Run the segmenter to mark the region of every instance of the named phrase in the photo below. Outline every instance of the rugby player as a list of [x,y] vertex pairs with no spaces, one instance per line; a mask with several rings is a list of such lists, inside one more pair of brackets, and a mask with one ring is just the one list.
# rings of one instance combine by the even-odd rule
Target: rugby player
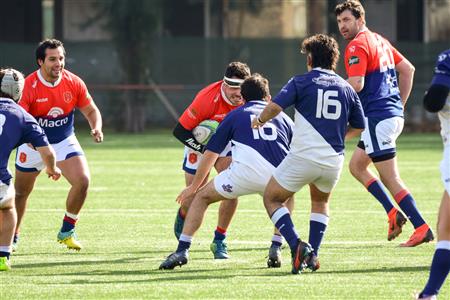
[[[308,72],[291,78],[274,99],[251,124],[255,128],[261,127],[287,107],[294,106],[295,112],[295,121],[294,134],[288,155],[275,170],[264,192],[264,205],[272,221],[287,241],[291,250],[292,260],[292,273],[297,274],[307,267],[315,272],[320,266],[318,256],[318,252],[329,221],[329,201],[332,190],[339,180],[344,161],[344,140],[358,135],[364,127],[363,111],[358,96],[349,84],[334,72],[339,56],[338,43],[332,38],[323,34],[317,34],[304,40],[302,44],[302,53],[306,54]],[[284,199],[291,197],[305,185],[309,185],[311,201],[309,243],[302,241],[294,227],[289,210],[283,205]]]
[[[401,133],[404,125],[404,107],[411,92],[415,70],[412,64],[382,36],[369,30],[366,26],[364,7],[357,1],[352,0],[336,5],[335,12],[340,33],[349,42],[345,51],[345,64],[348,81],[358,94],[361,100],[365,116],[366,127],[352,156],[349,166],[351,174],[383,205],[388,217],[389,226],[387,240],[392,241],[402,232],[402,228],[406,221],[410,220],[415,230],[407,242],[399,244],[403,247],[413,247],[434,239],[433,233],[416,206],[416,202],[400,176],[396,156],[396,140]],[[368,167],[372,162],[379,174],[379,179]],[[401,210],[397,209],[384,187],[391,193]],[[396,72],[400,73],[398,78]]]
[[28,143],[37,151],[45,166],[47,175],[54,180],[58,180],[61,176],[61,172],[55,163],[55,152],[49,144],[46,136],[43,130],[32,116],[26,112],[14,102],[19,100],[22,94],[24,83],[24,78],[21,73],[13,69],[0,69],[0,167],[0,271],[7,271],[11,269],[10,256],[12,250],[11,247],[17,219],[14,200],[15,194],[14,188],[11,182],[12,177],[7,167],[9,158],[12,150],[22,143]]
[[429,88],[424,97],[424,106],[428,112],[437,113],[441,124],[441,134],[444,146],[443,157],[440,167],[441,171],[441,178],[444,186],[444,190],[439,211],[437,225],[437,230],[438,240],[436,244],[436,249],[433,258],[429,278],[425,287],[418,296],[418,299],[435,299],[446,279],[450,270],[450,171],[450,99],[449,95],[450,85],[450,49],[447,49],[438,56],[433,79]]
[[[226,201],[245,195],[258,193],[262,195],[265,187],[274,169],[283,159],[288,151],[292,136],[293,121],[283,113],[259,129],[252,129],[250,125],[252,120],[265,108],[270,98],[268,81],[259,74],[255,74],[242,82],[241,91],[245,105],[229,113],[218,127],[217,131],[212,137],[207,146],[192,182],[178,197],[178,201],[183,203],[193,197],[176,251],[167,257],[165,261],[160,265],[159,269],[169,269],[186,264],[193,236],[201,225],[207,209],[210,204],[221,200]],[[202,186],[212,168],[222,152],[231,140],[233,144],[232,151],[232,162],[229,168],[223,171],[203,187]],[[280,257],[276,257],[277,261],[268,262],[269,266],[280,267],[275,263],[281,263]]]
[[[71,186],[66,200],[66,209],[61,228],[57,236],[57,241],[65,245],[70,249],[80,250],[82,246],[75,233],[75,226],[79,218],[79,214],[87,196],[90,179],[90,175],[86,159],[74,132],[74,110],[78,108],[87,120],[91,129],[90,133],[96,143],[101,143],[103,139],[101,114],[88,91],[86,85],[79,77],[65,69],[66,53],[62,42],[55,39],[48,39],[41,42],[36,50],[36,59],[39,69],[25,78],[25,85],[23,95],[19,103],[23,108],[37,119],[39,125],[44,129],[49,141],[55,150],[58,167],[62,170],[62,174],[67,180]],[[25,143],[18,148],[16,163],[15,186],[16,192],[16,205],[18,217],[15,239],[16,245],[18,237],[20,225],[26,209],[28,198],[33,189],[37,177],[44,166],[38,152]]]

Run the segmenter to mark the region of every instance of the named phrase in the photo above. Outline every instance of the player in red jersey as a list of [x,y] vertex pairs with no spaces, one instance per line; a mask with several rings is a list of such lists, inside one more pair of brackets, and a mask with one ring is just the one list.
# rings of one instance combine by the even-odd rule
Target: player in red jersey
[[[186,187],[191,184],[204,150],[204,146],[197,142],[192,134],[192,130],[200,123],[205,120],[213,120],[221,122],[227,114],[227,113],[243,104],[242,97],[240,93],[240,85],[245,79],[251,75],[249,67],[245,63],[239,62],[232,62],[226,68],[223,80],[210,84],[199,92],[193,101],[181,116],[173,132],[174,136],[182,142],[185,146],[185,150],[183,166],[185,173],[185,177]],[[211,249],[216,259],[228,259],[227,247],[225,242],[226,232],[237,207],[237,198],[230,201],[224,201],[220,203],[218,223],[215,233],[215,238],[211,245]],[[174,227],[175,234],[178,240],[183,228],[184,219],[191,201],[187,201],[183,203],[178,211]],[[231,161],[231,146],[229,145],[221,154],[215,165],[217,172],[221,172],[227,168]]]
[[[415,231],[408,241],[399,245],[405,247],[413,247],[435,239],[429,226],[422,217],[416,206],[416,202],[400,177],[396,157],[396,140],[402,131],[404,122],[403,111],[412,88],[414,72],[414,66],[396,50],[388,41],[378,34],[370,31],[366,26],[364,8],[358,1],[350,0],[337,5],[335,11],[340,32],[349,43],[346,48],[345,55],[345,64],[349,82],[359,95],[365,115],[366,128],[361,135],[361,139],[352,156],[349,166],[351,174],[365,186],[368,190],[383,206],[388,216],[388,240],[394,240],[402,231],[402,226],[406,223],[407,219],[401,211],[406,214],[414,227]],[[396,208],[383,186],[388,189],[402,211]],[[368,168],[372,161],[379,174],[380,179]]]
[[[44,130],[56,153],[58,166],[71,186],[66,201],[66,211],[61,229],[57,237],[58,242],[65,244],[69,249],[81,250],[82,246],[75,235],[75,225],[78,219],[79,213],[86,199],[90,180],[90,175],[86,159],[82,149],[74,133],[73,119],[75,109],[79,109],[88,121],[91,128],[91,134],[96,143],[101,143],[103,139],[101,114],[91,97],[84,82],[76,75],[64,69],[65,63],[65,50],[62,42],[54,39],[47,39],[40,43],[36,50],[36,58],[39,69],[28,76],[25,81],[24,92],[19,103],[23,108],[37,119],[38,123]],[[17,247],[19,228],[26,209],[28,197],[34,186],[37,177],[44,166],[37,152],[26,144],[22,144],[18,149],[16,160],[15,187],[16,191],[16,205],[18,216],[15,239],[15,246]]]

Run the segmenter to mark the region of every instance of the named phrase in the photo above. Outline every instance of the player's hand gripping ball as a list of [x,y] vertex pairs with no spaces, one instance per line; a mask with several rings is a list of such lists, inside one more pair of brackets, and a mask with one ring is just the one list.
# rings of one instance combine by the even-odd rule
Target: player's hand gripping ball
[[219,124],[217,121],[213,120],[203,120],[198,126],[194,128],[192,132],[194,136],[197,141],[198,142],[203,145],[206,145],[211,137],[216,131],[217,128]]

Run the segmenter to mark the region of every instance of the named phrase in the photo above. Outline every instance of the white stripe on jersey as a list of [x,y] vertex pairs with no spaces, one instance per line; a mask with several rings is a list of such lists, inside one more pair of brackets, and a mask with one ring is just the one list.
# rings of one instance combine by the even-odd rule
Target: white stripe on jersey
[[294,135],[291,144],[291,153],[297,156],[311,161],[323,166],[333,168],[340,168],[344,161],[344,155],[338,154],[316,129],[295,109],[295,122]]
[[237,162],[241,164],[245,165],[256,172],[259,176],[266,177],[267,171],[269,170],[271,175],[276,168],[268,161],[257,151],[251,147],[242,143],[237,142],[232,140],[233,145],[232,150],[232,158],[233,162]]
[[441,134],[443,141],[444,145],[450,145],[450,96],[448,96],[446,102],[445,106],[439,111],[438,116],[440,120],[441,126]]

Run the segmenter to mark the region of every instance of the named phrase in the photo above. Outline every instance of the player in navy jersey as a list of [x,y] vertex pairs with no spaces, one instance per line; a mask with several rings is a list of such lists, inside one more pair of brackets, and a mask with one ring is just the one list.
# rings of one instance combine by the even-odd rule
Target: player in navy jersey
[[[240,196],[258,193],[262,194],[267,183],[273,171],[285,157],[288,151],[292,136],[293,122],[287,115],[281,114],[259,129],[251,129],[251,121],[265,108],[270,98],[268,81],[259,74],[255,74],[251,77],[246,79],[241,86],[241,94],[245,102],[243,106],[230,112],[221,123],[216,132],[208,143],[202,159],[192,182],[178,197],[178,202],[183,202],[195,195],[190,207],[176,251],[167,257],[165,261],[160,265],[160,269],[169,269],[186,264],[188,260],[188,252],[191,245],[192,237],[201,225],[206,211],[209,204],[219,201],[233,199]],[[230,141],[232,142],[232,162],[229,168],[221,172],[212,180],[199,190],[203,182],[220,154]],[[292,202],[292,198],[286,197],[283,202]]]
[[[264,192],[264,204],[271,219],[289,244],[292,256],[292,273],[297,274],[307,267],[314,271],[319,268],[318,252],[329,220],[329,207],[328,203],[330,195],[340,176],[344,160],[344,140],[358,135],[364,127],[364,120],[361,104],[356,93],[348,83],[334,72],[339,56],[339,51],[337,43],[333,38],[323,34],[318,34],[305,39],[302,44],[302,53],[307,54],[307,67],[309,72],[303,75],[297,75],[290,79],[275,98],[252,123],[253,128],[259,128],[275,117],[284,109],[293,105],[295,109],[295,122],[294,135],[289,153],[273,174]],[[291,197],[305,185],[310,185],[311,205],[309,243],[303,242],[300,238],[294,227],[289,211],[283,203],[284,199]]]
[[[345,55],[345,64],[348,77],[348,81],[359,95],[365,115],[366,129],[361,135],[360,141],[352,156],[349,166],[351,174],[365,186],[368,190],[383,206],[388,217],[388,241],[392,240],[398,236],[407,220],[403,213],[395,207],[393,202],[385,190],[384,186],[388,189],[400,208],[407,216],[415,230],[407,242],[401,244],[402,247],[413,247],[434,239],[432,231],[421,215],[416,206],[415,200],[400,177],[396,156],[396,140],[401,133],[404,125],[403,110],[412,88],[414,69],[413,65],[383,37],[369,30],[365,24],[365,12],[363,6],[357,1],[352,0],[336,5],[335,12],[340,32],[345,39],[349,41]],[[379,174],[380,179],[368,168],[372,161]],[[398,78],[396,72],[400,73]]]
[[55,154],[49,143],[45,134],[34,118],[13,101],[18,101],[22,94],[24,83],[23,75],[19,72],[13,69],[0,69],[0,76],[1,87],[0,94],[0,198],[0,271],[6,271],[10,269],[10,263],[9,259],[14,232],[17,220],[17,216],[14,201],[15,193],[13,185],[11,181],[12,176],[7,168],[9,157],[14,148],[23,143],[30,143],[39,153],[45,163],[48,176],[55,180],[59,179],[61,172],[56,166],[55,161]]
[[435,299],[438,293],[450,271],[450,173],[450,99],[449,95],[450,85],[450,48],[440,54],[437,61],[434,76],[430,86],[424,97],[424,106],[429,112],[438,113],[441,125],[441,134],[444,145],[443,158],[441,162],[441,176],[444,187],[444,192],[442,198],[438,216],[437,228],[438,240],[431,267],[430,275],[427,283],[422,292],[418,295],[418,299]]

